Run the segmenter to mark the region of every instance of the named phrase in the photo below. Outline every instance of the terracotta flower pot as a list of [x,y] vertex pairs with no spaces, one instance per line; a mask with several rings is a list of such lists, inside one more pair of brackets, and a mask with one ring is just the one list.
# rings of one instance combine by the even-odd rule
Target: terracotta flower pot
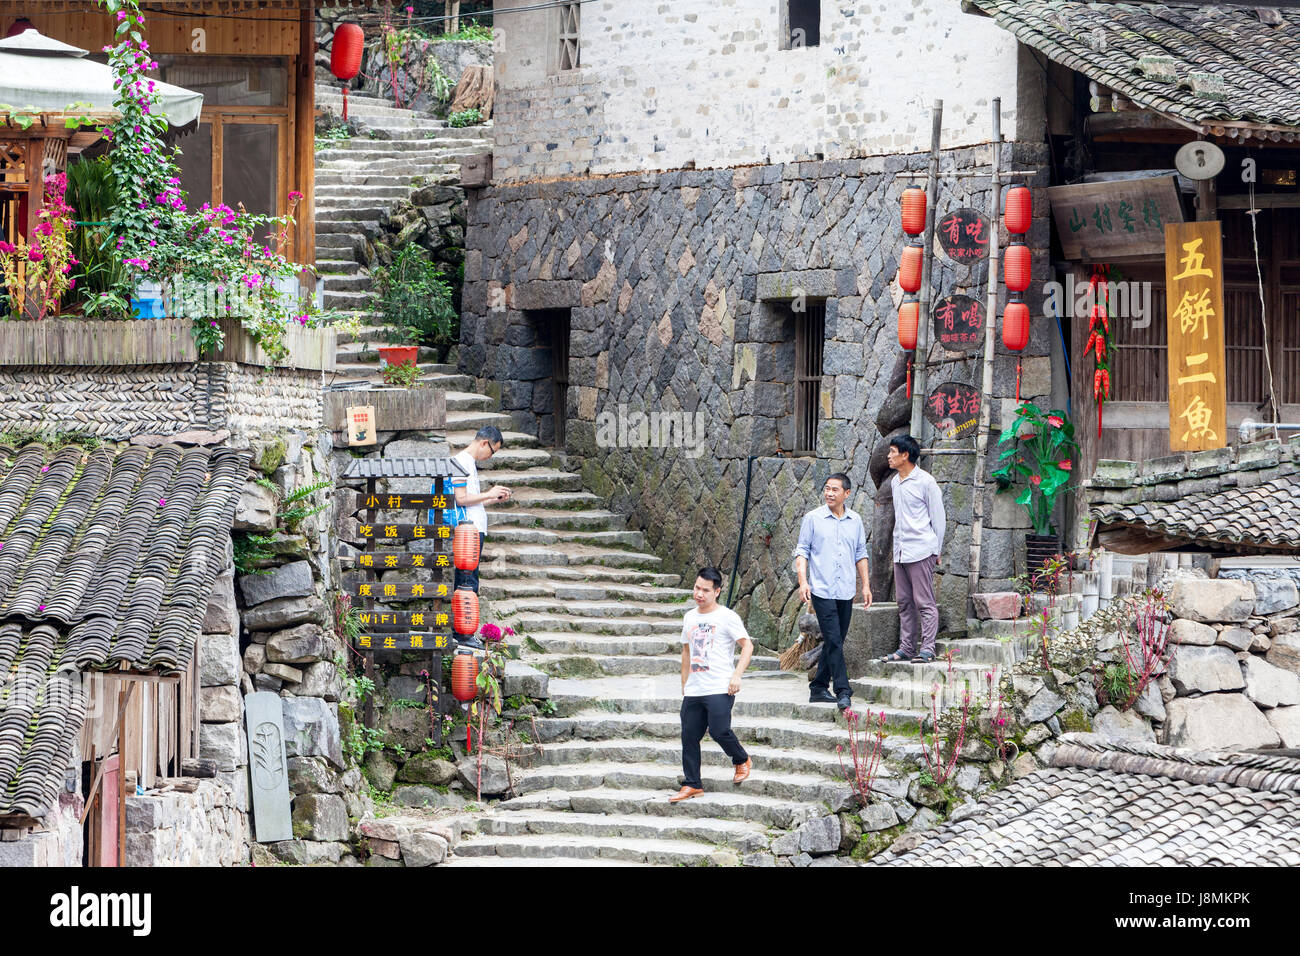
[[418,346],[386,346],[377,349],[381,359],[388,365],[396,366],[416,364],[418,355]]

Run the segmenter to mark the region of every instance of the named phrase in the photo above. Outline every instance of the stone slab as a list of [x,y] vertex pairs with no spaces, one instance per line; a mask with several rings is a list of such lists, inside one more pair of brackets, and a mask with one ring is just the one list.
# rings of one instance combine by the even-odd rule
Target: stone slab
[[245,697],[246,719],[250,760],[251,790],[255,839],[259,844],[293,839],[293,831],[288,778],[288,762],[284,734],[281,698],[272,692],[256,692]]

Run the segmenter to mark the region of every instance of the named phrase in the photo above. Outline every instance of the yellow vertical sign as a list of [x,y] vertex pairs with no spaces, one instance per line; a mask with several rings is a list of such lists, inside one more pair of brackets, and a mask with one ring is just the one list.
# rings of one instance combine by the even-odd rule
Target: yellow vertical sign
[[1172,451],[1194,451],[1223,447],[1227,444],[1225,352],[1221,234],[1217,220],[1165,225],[1165,237],[1170,437]]

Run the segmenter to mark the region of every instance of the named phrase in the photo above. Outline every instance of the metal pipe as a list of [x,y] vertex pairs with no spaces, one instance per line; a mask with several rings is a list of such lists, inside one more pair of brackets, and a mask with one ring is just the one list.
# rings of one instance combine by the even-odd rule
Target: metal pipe
[[1300,423],[1289,423],[1255,422],[1247,419],[1242,421],[1239,427],[1239,441],[1244,442],[1250,441],[1250,432],[1268,430],[1285,430],[1300,431]]

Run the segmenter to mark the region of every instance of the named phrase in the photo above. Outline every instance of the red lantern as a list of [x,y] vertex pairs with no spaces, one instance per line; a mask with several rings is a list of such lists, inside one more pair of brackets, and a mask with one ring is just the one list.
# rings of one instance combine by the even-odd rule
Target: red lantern
[[1002,336],[1004,346],[1009,350],[1018,352],[1023,350],[1028,343],[1030,326],[1029,306],[1025,302],[1012,301],[1007,304],[1004,310]]
[[900,306],[898,321],[898,337],[900,346],[906,351],[913,351],[916,347],[919,322],[919,300],[910,297]]
[[904,248],[898,275],[898,282],[903,291],[909,293],[915,293],[920,290],[922,279],[922,248],[917,245],[909,245]]
[[479,605],[477,593],[467,588],[457,588],[452,597],[453,625],[456,633],[463,635],[472,635],[477,632],[479,625]]
[[924,231],[926,216],[926,205],[927,199],[925,190],[918,186],[910,186],[905,189],[902,195],[901,205],[902,213],[902,227],[905,233],[911,236],[918,236]]
[[336,78],[346,81],[355,78],[360,71],[364,42],[364,34],[361,27],[354,23],[345,23],[338,26],[334,33],[331,52],[331,71]]
[[474,699],[477,695],[478,660],[473,654],[465,653],[457,653],[452,659],[452,689],[453,695],[458,701],[465,702]]
[[1004,250],[1004,279],[1007,290],[1014,292],[1023,292],[1029,287],[1031,276],[1031,251],[1028,246],[1021,243],[1013,243]]
[[480,556],[480,536],[476,526],[468,522],[462,522],[456,526],[453,538],[453,556],[455,569],[466,571],[472,571],[478,567]]
[[1004,220],[1008,233],[1013,234],[1023,234],[1029,230],[1032,218],[1032,195],[1030,189],[1022,185],[1017,185],[1010,188],[1007,193],[1005,205]]

